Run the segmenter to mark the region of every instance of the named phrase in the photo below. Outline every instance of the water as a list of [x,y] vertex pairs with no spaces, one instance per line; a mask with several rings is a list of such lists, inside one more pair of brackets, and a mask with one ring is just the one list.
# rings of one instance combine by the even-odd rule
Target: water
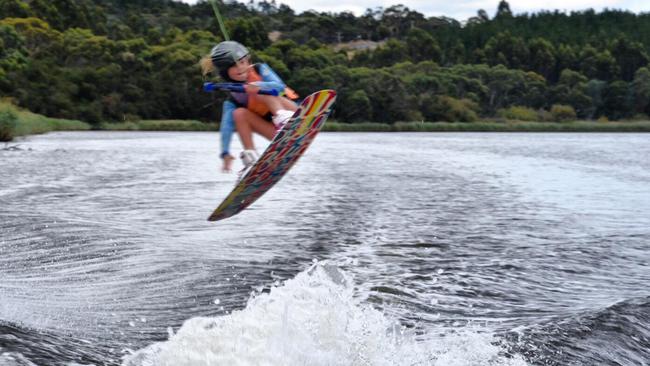
[[0,323],[0,365],[518,365],[650,365],[650,134],[322,134],[289,174],[265,196],[242,214],[216,224],[205,219],[232,187],[235,175],[219,173],[218,136],[213,133],[159,133],[79,132],[34,136],[20,142],[21,151],[0,151]]

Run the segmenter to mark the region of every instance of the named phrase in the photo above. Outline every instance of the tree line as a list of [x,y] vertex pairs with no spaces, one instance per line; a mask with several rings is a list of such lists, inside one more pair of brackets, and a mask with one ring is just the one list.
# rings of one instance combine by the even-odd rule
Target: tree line
[[[269,63],[301,96],[323,88],[335,88],[340,95],[334,117],[345,122],[372,121],[390,123],[398,121],[473,121],[481,118],[500,117],[525,120],[610,119],[646,118],[650,111],[650,14],[636,14],[618,10],[513,14],[506,0],[499,2],[493,19],[483,10],[463,22],[445,17],[427,17],[402,5],[367,10],[361,17],[348,13],[295,12],[286,5],[266,1],[245,3],[219,2],[230,36],[252,48],[256,60]],[[54,117],[85,120],[92,123],[144,119],[198,119],[211,122],[217,117],[224,95],[201,92],[202,79],[197,62],[222,37],[208,1],[191,5],[169,0],[0,0],[0,95],[29,110]],[[358,41],[367,48],[345,48],[346,42]]]

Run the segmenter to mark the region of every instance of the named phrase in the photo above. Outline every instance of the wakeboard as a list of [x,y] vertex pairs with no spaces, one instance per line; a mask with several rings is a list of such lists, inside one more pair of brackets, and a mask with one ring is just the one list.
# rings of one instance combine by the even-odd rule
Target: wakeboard
[[289,121],[276,135],[257,161],[253,166],[241,179],[230,193],[209,217],[207,221],[216,221],[225,219],[235,215],[242,211],[258,199],[272,187],[287,173],[309,146],[323,126],[331,112],[331,108],[336,98],[336,92],[332,90],[324,90],[313,93],[305,98]]

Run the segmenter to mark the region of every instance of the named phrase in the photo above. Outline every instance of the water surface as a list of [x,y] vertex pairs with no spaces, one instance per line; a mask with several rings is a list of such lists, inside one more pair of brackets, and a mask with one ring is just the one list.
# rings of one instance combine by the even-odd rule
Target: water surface
[[218,135],[211,133],[77,132],[34,136],[20,142],[21,151],[0,151],[0,287],[0,365],[248,365],[281,364],[345,365],[650,365],[650,135],[644,134],[322,133],[286,178],[244,213],[216,224],[205,219],[234,185],[234,174],[219,173]]

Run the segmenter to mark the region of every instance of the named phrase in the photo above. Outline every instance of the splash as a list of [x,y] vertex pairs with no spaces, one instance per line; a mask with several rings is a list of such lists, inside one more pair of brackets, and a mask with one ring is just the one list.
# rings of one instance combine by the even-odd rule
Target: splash
[[492,336],[474,333],[470,335],[456,334],[425,341],[415,337],[383,314],[355,297],[350,279],[337,267],[324,263],[318,263],[269,292],[252,297],[244,309],[224,316],[214,318],[200,317],[187,320],[176,334],[171,334],[168,341],[151,345],[124,358],[123,366],[203,366],[226,365],[233,366],[256,365],[338,365],[353,366],[370,365],[374,366],[403,365],[526,365],[521,359],[500,357],[498,347],[491,344]]
[[37,366],[31,362],[25,357],[21,354],[16,352],[3,352],[2,346],[0,349],[0,365],[7,366]]

